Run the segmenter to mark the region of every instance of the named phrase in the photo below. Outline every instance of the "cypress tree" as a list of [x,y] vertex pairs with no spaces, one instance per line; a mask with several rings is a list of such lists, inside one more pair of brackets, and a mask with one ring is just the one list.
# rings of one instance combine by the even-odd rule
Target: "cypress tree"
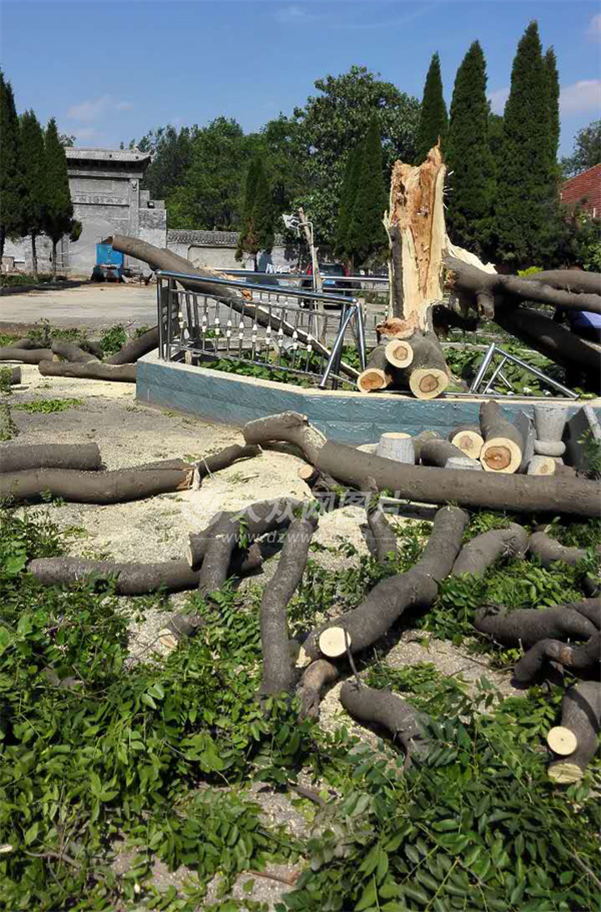
[[51,119],[46,130],[45,139],[46,187],[44,231],[52,241],[52,273],[56,277],[56,246],[63,236],[71,231],[73,226],[73,209],[68,182],[67,163],[63,145],[61,144],[55,120]]
[[33,276],[37,276],[38,269],[36,245],[36,238],[43,232],[45,225],[46,171],[43,131],[33,111],[29,111],[22,114],[20,126],[20,142],[22,161],[24,187],[25,191],[20,232],[22,236],[31,235],[32,263]]
[[444,100],[439,56],[436,52],[431,60],[424,87],[416,145],[416,164],[420,164],[424,161],[429,150],[440,140],[443,146],[445,141],[448,125],[447,109]]
[[19,122],[16,112],[13,93],[10,83],[5,80],[0,70],[0,256],[2,256],[6,238],[19,233],[22,219],[23,188],[19,152]]
[[488,135],[489,119],[489,105],[486,95],[486,63],[480,44],[474,41],[457,71],[450,111],[450,119],[446,147],[446,157],[449,168],[450,193],[447,199],[447,220],[452,240],[482,256],[488,255],[495,188],[495,166]]
[[514,267],[543,266],[549,260],[555,226],[556,203],[551,175],[553,167],[550,158],[549,93],[537,23],[531,22],[519,42],[512,69],[510,94],[504,111],[502,144],[497,181],[497,201],[495,223],[500,257]]
[[273,208],[270,189],[261,157],[256,155],[250,162],[246,177],[242,220],[236,257],[241,260],[243,252],[247,252],[253,255],[255,268],[257,268],[257,253],[262,250],[270,251],[274,242],[273,228]]
[[551,162],[556,164],[559,145],[560,131],[559,98],[560,90],[556,56],[553,48],[549,48],[546,53],[544,59],[544,64],[547,92],[548,113],[549,125],[549,143]]
[[348,235],[353,213],[354,204],[358,189],[364,151],[363,143],[357,143],[348,155],[344,178],[341,190],[339,212],[336,229],[335,252],[346,259],[350,256],[349,251]]
[[378,121],[374,116],[371,121],[363,145],[356,193],[347,234],[347,245],[352,265],[364,263],[368,258],[386,246],[386,236],[382,221],[388,202],[388,196],[384,181],[381,139]]

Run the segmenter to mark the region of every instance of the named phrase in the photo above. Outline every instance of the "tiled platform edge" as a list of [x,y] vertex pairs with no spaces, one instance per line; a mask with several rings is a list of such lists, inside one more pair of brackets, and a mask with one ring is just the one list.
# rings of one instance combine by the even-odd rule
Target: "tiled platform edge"
[[[478,423],[479,401],[451,397],[425,401],[394,394],[364,395],[356,392],[307,390],[287,384],[240,376],[158,359],[155,352],[138,361],[137,398],[143,403],[195,414],[212,422],[241,426],[249,420],[282,411],[293,410],[307,415],[310,421],[330,438],[346,443],[359,444],[377,440],[382,433],[401,430],[414,434],[426,428],[445,434],[460,424]],[[503,398],[503,408],[510,420],[516,417],[519,411],[532,412],[532,400]],[[580,410],[580,404],[568,404],[569,416]],[[597,399],[590,403],[599,417],[601,401]]]

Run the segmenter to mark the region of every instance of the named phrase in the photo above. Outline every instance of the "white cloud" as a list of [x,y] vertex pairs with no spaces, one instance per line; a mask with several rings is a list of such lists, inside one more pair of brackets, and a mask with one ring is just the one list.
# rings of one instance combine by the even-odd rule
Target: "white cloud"
[[84,101],[78,104],[72,105],[67,112],[67,117],[72,120],[88,123],[96,121],[105,114],[112,111],[126,111],[130,110],[134,107],[130,102],[123,100],[114,100],[111,95],[105,94],[97,98]]
[[597,112],[601,115],[601,79],[594,79],[590,80],[582,80],[568,86],[562,88],[560,94],[560,107],[562,115],[587,112]]
[[278,8],[275,13],[275,17],[277,21],[283,24],[299,24],[308,21],[313,18],[306,8],[298,5],[290,5],[284,7]]
[[[89,140],[97,137],[101,135],[95,128],[91,127],[82,127],[78,128],[74,128],[72,132],[76,139],[81,140]],[[69,130],[65,131],[69,133]]]
[[509,95],[509,88],[505,87],[490,93],[488,97],[490,102],[492,112],[496,114],[503,114],[505,104]]
[[598,41],[601,41],[601,13],[594,15],[591,20],[587,32],[588,36]]

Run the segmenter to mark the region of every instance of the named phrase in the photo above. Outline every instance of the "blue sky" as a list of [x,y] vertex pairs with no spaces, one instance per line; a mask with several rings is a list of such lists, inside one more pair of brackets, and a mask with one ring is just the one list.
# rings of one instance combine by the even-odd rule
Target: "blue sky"
[[494,109],[501,112],[509,84],[511,64],[517,43],[529,20],[538,19],[544,46],[555,46],[562,89],[562,154],[570,153],[575,131],[601,115],[601,5],[585,0],[398,0],[389,3],[378,0],[290,0],[118,0],[71,0],[0,0],[0,44],[2,67],[13,85],[19,111],[32,107],[43,121],[55,115],[61,130],[77,135],[77,145],[109,147],[140,137],[149,129],[169,122],[179,125],[205,123],[218,115],[235,116],[246,130],[257,128],[274,116],[304,103],[318,77],[343,72],[355,63],[367,66],[408,93],[420,96],[431,53],[440,52],[446,96],[450,100],[455,72],[470,43],[478,38],[487,57],[489,90]]

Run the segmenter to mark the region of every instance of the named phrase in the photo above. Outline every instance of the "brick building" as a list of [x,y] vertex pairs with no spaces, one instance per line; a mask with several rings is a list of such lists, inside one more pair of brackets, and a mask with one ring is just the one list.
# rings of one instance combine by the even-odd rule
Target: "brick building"
[[570,207],[578,206],[594,218],[601,218],[601,163],[564,182],[561,187],[560,194],[561,202]]

